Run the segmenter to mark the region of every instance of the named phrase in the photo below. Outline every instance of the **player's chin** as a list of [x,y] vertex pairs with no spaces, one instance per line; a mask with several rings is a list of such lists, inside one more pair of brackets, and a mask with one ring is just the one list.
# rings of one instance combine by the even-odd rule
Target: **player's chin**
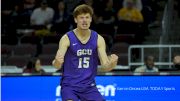
[[89,29],[89,26],[82,26],[81,28],[82,30],[86,30]]
[[90,28],[88,27],[86,28],[80,28],[83,30],[88,30]]

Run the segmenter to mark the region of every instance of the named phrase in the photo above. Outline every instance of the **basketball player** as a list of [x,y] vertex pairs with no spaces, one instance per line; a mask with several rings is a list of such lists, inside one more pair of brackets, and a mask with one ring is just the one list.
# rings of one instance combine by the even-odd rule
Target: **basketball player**
[[[80,5],[75,8],[73,14],[75,23],[77,24],[77,28],[73,30],[66,33],[60,40],[59,44],[59,48],[56,55],[54,60],[53,61],[53,66],[54,66],[58,69],[62,68],[62,72],[61,91],[62,101],[102,101],[104,100],[101,94],[99,93],[95,83],[95,78],[97,71],[97,70],[103,72],[110,71],[117,65],[118,57],[117,55],[113,54],[108,58],[108,57],[105,51],[105,42],[102,36],[101,36],[94,31],[89,29],[92,19],[93,11],[91,7],[87,5],[83,4],[84,5]],[[98,62],[98,57],[101,63],[102,67],[103,68],[97,68]]]

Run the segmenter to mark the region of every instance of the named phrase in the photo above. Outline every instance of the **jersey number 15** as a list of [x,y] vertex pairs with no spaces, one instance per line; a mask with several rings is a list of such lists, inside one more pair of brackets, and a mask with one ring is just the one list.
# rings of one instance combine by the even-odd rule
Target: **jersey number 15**
[[89,57],[85,57],[83,58],[79,58],[79,63],[78,68],[89,68],[89,64],[90,58]]

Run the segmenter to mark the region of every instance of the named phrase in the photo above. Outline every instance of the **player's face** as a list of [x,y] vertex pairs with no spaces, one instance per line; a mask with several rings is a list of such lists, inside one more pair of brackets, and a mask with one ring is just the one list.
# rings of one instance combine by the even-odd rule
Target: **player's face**
[[89,28],[92,21],[92,18],[90,14],[88,13],[85,14],[82,14],[78,15],[75,19],[75,23],[77,24],[77,28],[84,30],[90,29]]

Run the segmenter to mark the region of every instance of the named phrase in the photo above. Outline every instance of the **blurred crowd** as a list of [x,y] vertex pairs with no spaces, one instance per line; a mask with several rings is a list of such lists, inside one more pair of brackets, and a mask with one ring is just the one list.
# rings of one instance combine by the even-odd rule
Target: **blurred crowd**
[[[13,43],[13,40],[18,37],[21,41],[29,42],[36,44],[36,50],[32,51],[36,54],[33,54],[32,59],[29,59],[26,68],[23,72],[31,72],[35,73],[38,72],[43,73],[44,71],[40,69],[41,64],[39,57],[44,48],[44,56],[40,57],[40,58],[44,57],[48,58],[48,61],[51,61],[51,57],[54,58],[55,50],[57,50],[57,45],[52,45],[46,48],[46,45],[42,45],[48,41],[52,41],[58,44],[60,37],[68,31],[76,27],[73,17],[72,13],[74,8],[78,5],[82,4],[86,4],[92,6],[94,10],[93,21],[91,25],[91,29],[95,30],[105,38],[107,46],[107,49],[111,49],[111,52],[117,53],[120,58],[118,64],[124,65],[128,64],[127,56],[128,46],[131,44],[142,44],[145,36],[149,35],[149,28],[153,27],[157,27],[159,22],[157,17],[159,11],[163,11],[164,7],[162,7],[162,1],[168,1],[166,0],[1,0],[2,7],[1,8],[1,17],[2,21],[1,28],[2,26],[1,32],[2,36],[7,36],[7,40],[2,38],[9,43]],[[134,71],[142,72],[149,71],[158,72],[158,69],[154,65],[154,56],[148,56],[145,60],[145,65]],[[16,56],[16,50],[20,45],[17,47],[12,49],[16,57],[13,61],[16,60],[18,61],[17,57],[21,58],[23,51],[19,56]],[[118,35],[133,35],[133,40],[126,37],[118,37]],[[175,8],[179,10],[179,1],[177,0]],[[37,37],[30,39],[32,37],[21,39],[25,36],[37,36]],[[7,56],[4,56],[6,61],[7,66],[9,61]],[[43,65],[49,65],[46,61],[42,61]],[[29,47],[27,52],[31,50]],[[22,58],[21,61],[23,61],[25,57]],[[124,43],[117,43],[119,42],[126,42]],[[22,44],[21,47],[25,47]],[[21,31],[24,29],[24,32]],[[1,43],[4,44],[4,41]],[[9,56],[14,58],[13,56]],[[178,65],[174,65],[177,67]],[[54,50],[51,52],[49,51]]]
[[72,15],[72,12],[75,6],[84,3],[89,5],[93,7],[95,13],[93,17],[93,22],[91,28],[101,34],[107,34],[114,37],[115,34],[135,34],[138,36],[144,36],[148,34],[147,27],[153,25],[156,21],[157,13],[160,8],[158,5],[159,0],[12,0],[2,0],[2,34],[16,35],[18,29],[25,29],[32,28],[37,30],[40,29],[48,29],[48,31],[53,32],[57,34],[63,34],[69,30],[74,28],[75,26]]

